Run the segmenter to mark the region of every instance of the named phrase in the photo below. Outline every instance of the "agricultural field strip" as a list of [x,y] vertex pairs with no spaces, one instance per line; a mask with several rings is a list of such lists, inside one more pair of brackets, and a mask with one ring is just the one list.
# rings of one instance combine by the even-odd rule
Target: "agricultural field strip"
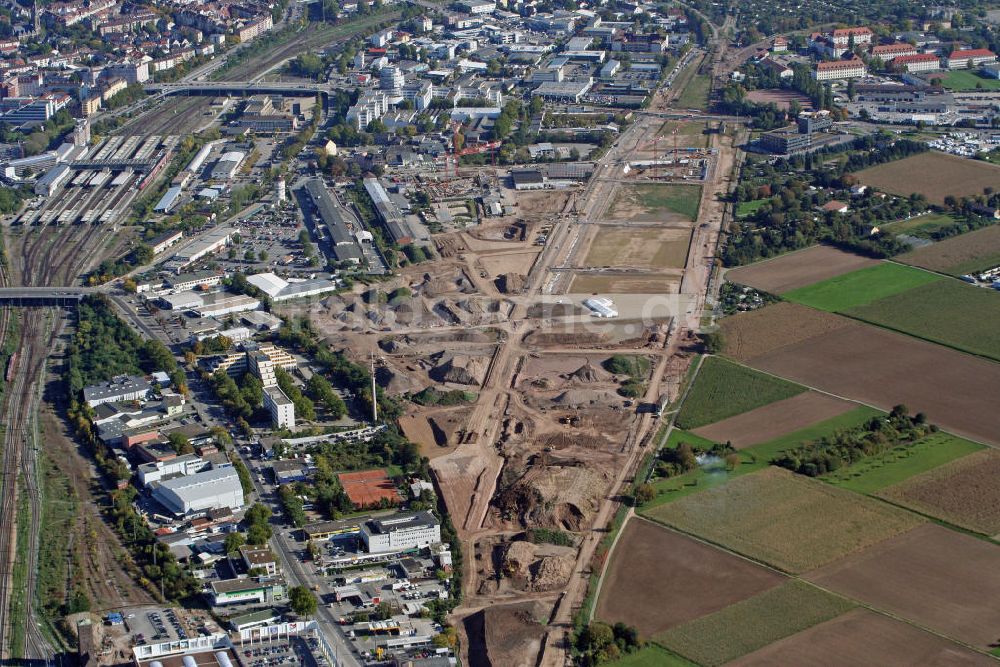
[[821,281],[784,293],[782,298],[827,312],[841,313],[851,308],[869,304],[878,300],[898,294],[934,281],[942,280],[942,276],[901,264],[889,263],[881,263],[874,266],[864,268]]
[[[797,582],[816,589],[831,596],[848,600],[858,607],[896,621],[979,653],[986,655],[983,650],[973,645],[930,627],[924,625],[918,622],[852,596],[834,590],[817,582],[804,578],[828,566],[799,574],[784,572],[762,561],[733,550],[723,544],[715,542],[696,533],[663,523],[651,517],[635,515],[629,515],[622,527],[620,532],[624,532],[628,521],[646,521],[652,523],[661,529],[667,530],[720,551],[732,557],[737,558],[786,578],[790,582]],[[849,554],[831,563],[831,567],[851,558],[857,554]],[[890,537],[867,548],[871,549],[895,537]],[[610,551],[606,560],[610,563],[615,554],[614,551]],[[690,623],[710,615],[706,614],[688,622]],[[733,604],[723,607],[720,611],[730,608]],[[654,636],[653,645],[659,645]],[[899,508],[903,511],[910,512],[907,508]],[[889,503],[885,504],[890,507],[896,507]],[[917,524],[915,528],[921,525],[929,525],[925,524]],[[901,535],[905,535],[910,531],[906,531]],[[865,553],[866,549],[857,553]],[[744,601],[753,598],[745,598]],[[683,660],[683,656],[677,656]],[[881,499],[873,498],[877,501]],[[603,583],[603,573],[601,578]],[[597,605],[595,601],[595,609]]]

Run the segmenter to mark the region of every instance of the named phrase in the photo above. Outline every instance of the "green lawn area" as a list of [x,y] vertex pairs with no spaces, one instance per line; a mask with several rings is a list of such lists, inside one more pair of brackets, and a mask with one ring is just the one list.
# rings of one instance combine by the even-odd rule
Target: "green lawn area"
[[933,282],[944,280],[941,277],[929,272],[898,264],[884,262],[878,265],[865,268],[787,292],[781,296],[787,300],[830,312],[841,312]]
[[957,280],[942,279],[862,306],[844,310],[845,314],[920,338],[970,353],[1000,360],[1000,295],[994,290],[972,286]]
[[1000,90],[1000,80],[985,78],[978,75],[971,71],[965,70],[954,70],[945,75],[942,80],[942,86],[947,89],[952,90],[963,91],[974,90],[978,87],[988,90]]
[[676,653],[708,667],[720,665],[752,652],[776,641],[838,616],[855,607],[854,603],[801,581],[794,580],[732,605],[719,611],[670,629],[654,637],[653,641],[662,644]]
[[711,81],[710,77],[706,75],[694,74],[688,81],[680,95],[672,105],[676,107],[704,110],[708,110],[708,98],[710,89]]
[[693,385],[680,410],[676,422],[680,428],[691,429],[719,421],[803,392],[804,387],[754,370],[719,357],[710,356],[705,358]]
[[745,202],[740,202],[737,207],[736,214],[738,218],[746,217],[756,212],[764,203],[768,201],[767,199],[759,199]]
[[[727,470],[724,462],[715,462],[684,474],[667,479],[654,480],[652,484],[657,492],[657,497],[642,507],[641,515],[660,505],[671,502],[691,494],[718,486],[732,479],[768,467],[770,461],[785,451],[802,443],[812,441],[836,432],[857,426],[874,417],[885,413],[866,406],[860,406],[850,411],[772,440],[739,451],[740,464],[732,470]],[[714,443],[695,434],[674,428],[665,446],[675,448],[681,441],[709,449]]]
[[696,220],[700,204],[702,191],[700,186],[690,185],[676,185],[644,184],[636,187],[636,194],[641,205],[650,210],[666,209],[686,217],[692,220]]
[[640,650],[613,662],[604,663],[604,667],[696,667],[695,663],[689,661],[674,654],[655,644],[650,644]]
[[867,458],[846,468],[841,469],[830,475],[821,478],[825,481],[861,493],[872,493],[905,480],[959,458],[983,449],[983,446],[945,432],[938,432],[913,443],[894,448],[880,455]]
[[928,236],[935,231],[955,225],[957,221],[949,215],[934,213],[929,213],[906,220],[902,220],[889,223],[880,227],[884,231],[896,234],[907,234],[917,236]]

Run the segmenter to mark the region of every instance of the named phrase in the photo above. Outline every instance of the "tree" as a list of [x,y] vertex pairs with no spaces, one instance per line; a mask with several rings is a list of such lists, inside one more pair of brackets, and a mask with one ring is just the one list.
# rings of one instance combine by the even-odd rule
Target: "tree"
[[238,552],[240,547],[246,543],[246,539],[242,533],[238,532],[227,533],[224,543],[225,552],[230,555],[234,555]]
[[260,250],[258,254],[258,257],[259,261],[264,262],[268,261],[268,253],[264,250]]
[[244,260],[249,261],[253,261],[256,257],[256,253],[249,247],[244,254]]
[[710,354],[717,354],[721,352],[725,343],[723,335],[721,332],[710,332],[701,335],[706,352]]
[[314,615],[316,613],[318,606],[316,598],[309,589],[304,586],[295,586],[289,589],[289,600],[291,608],[298,616],[307,617]]
[[644,504],[653,500],[657,495],[654,487],[651,484],[645,483],[640,485],[636,488],[634,496],[636,505]]
[[192,446],[188,437],[182,433],[178,432],[169,433],[168,440],[169,442],[178,455],[190,454],[194,451]]

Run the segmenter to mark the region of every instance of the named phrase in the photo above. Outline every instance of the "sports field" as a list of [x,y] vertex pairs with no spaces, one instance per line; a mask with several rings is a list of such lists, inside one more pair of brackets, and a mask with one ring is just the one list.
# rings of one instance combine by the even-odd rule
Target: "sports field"
[[616,197],[606,211],[604,217],[610,220],[627,220],[639,222],[690,222],[696,219],[701,201],[702,187],[697,185],[665,184],[638,184],[621,186]]
[[848,467],[838,470],[822,479],[841,487],[861,493],[872,493],[891,486],[965,456],[983,450],[983,445],[940,431],[918,441],[894,448],[880,455],[871,456]]
[[979,89],[988,90],[1000,90],[1000,80],[980,76],[973,71],[963,70],[954,70],[948,72],[941,80],[942,86],[948,90],[961,91],[971,91]]
[[915,193],[923,194],[930,203],[942,205],[946,196],[951,195],[958,197],[982,194],[985,187],[995,187],[1000,181],[1000,166],[934,151],[929,151],[898,160],[886,163],[857,172],[858,182],[895,194],[905,196]]
[[840,312],[909,290],[925,284],[943,280],[940,276],[922,270],[887,262],[874,265],[787,292],[782,295],[785,299],[830,312]]
[[878,494],[897,503],[963,528],[991,536],[1000,535],[1000,484],[996,484],[1000,476],[1000,452],[990,449],[960,458],[884,489]]
[[[970,353],[1000,360],[1000,294],[994,290],[976,287],[954,279],[939,279],[894,295],[842,310],[845,314],[920,338]],[[849,291],[841,300],[850,300]]]
[[949,238],[915,250],[898,257],[898,261],[932,270],[957,276],[1000,266],[1000,225],[992,225],[972,232]]
[[710,356],[705,358],[697,375],[694,384],[686,398],[677,417],[677,426],[686,429],[696,428],[796,395],[806,390],[802,387],[761,373],[719,357]]
[[722,610],[668,630],[654,637],[654,641],[662,644],[678,654],[706,667],[720,665],[844,613],[856,606],[844,598],[827,593],[802,581],[790,581],[782,585],[732,605]]
[[666,524],[691,533],[787,572],[798,573],[820,567],[920,524],[922,519],[904,510],[774,467],[769,467],[752,474],[735,478],[724,484],[648,510],[645,514]]

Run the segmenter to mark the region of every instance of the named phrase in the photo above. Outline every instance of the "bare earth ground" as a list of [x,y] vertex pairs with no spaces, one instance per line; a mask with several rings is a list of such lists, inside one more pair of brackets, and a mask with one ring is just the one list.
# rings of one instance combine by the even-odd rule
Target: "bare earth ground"
[[[996,396],[1000,395],[1000,364],[978,358],[906,336],[837,316],[787,304],[726,318],[722,323],[722,329],[735,357],[751,366],[799,383],[887,410],[902,402],[913,412],[925,412],[930,420],[951,432],[982,442],[1000,444],[1000,412],[996,408]],[[805,318],[800,322],[794,318],[799,312]]]
[[853,409],[856,405],[846,401],[813,391],[809,391],[694,430],[696,434],[718,443],[731,442],[735,447],[740,448],[762,443],[836,416]]
[[841,316],[811,309],[805,306],[788,302],[781,302],[762,309],[725,318],[721,322],[726,344],[726,355],[744,362],[784,347],[790,346],[851,325],[851,321]]
[[989,163],[933,151],[927,151],[913,156],[860,171],[856,174],[859,182],[897,195],[908,196],[915,192],[924,194],[930,203],[941,205],[948,194],[957,197],[983,194],[984,188],[997,186],[1000,181],[1000,167]]
[[473,645],[469,647],[469,662],[473,665],[487,665],[495,667],[527,667],[534,665],[546,633],[545,623],[551,608],[539,602],[524,602],[515,604],[490,607],[467,617],[463,623]]
[[595,226],[595,237],[583,264],[589,267],[613,266],[617,268],[631,267],[655,269],[671,268],[682,269],[687,259],[691,233],[691,228],[674,228],[652,227],[639,228]]
[[677,294],[680,281],[677,276],[656,275],[630,276],[626,275],[576,274],[567,293],[574,294],[596,293],[615,294]]
[[539,253],[537,250],[529,250],[522,252],[516,252],[479,257],[478,262],[491,275],[500,275],[509,272],[514,272],[526,275],[537,258]]
[[995,665],[995,660],[904,623],[864,609],[857,609],[769,645],[728,664],[732,667],[791,665],[798,667],[823,667],[837,665],[850,665],[854,667],[884,667],[888,665],[918,665],[932,667],[952,667],[978,665]]
[[997,482],[1000,477],[1000,451],[987,450],[964,457],[883,490],[878,494],[895,502],[970,530],[992,535],[1000,534],[1000,486]]
[[898,261],[935,271],[946,272],[959,265],[1000,254],[1000,226],[994,225],[985,228],[940,241],[899,256]]
[[785,110],[789,109],[790,104],[793,100],[798,102],[803,110],[812,108],[812,103],[809,97],[805,95],[791,90],[773,89],[761,89],[748,92],[746,96],[746,100],[759,104],[775,104],[778,109]]
[[747,285],[776,294],[781,294],[788,291],[860,269],[877,264],[877,260],[845,252],[832,247],[819,245],[746,266],[732,269],[726,272],[725,277],[731,282]]
[[643,637],[648,637],[672,627],[713,612],[780,584],[786,579],[781,575],[645,520],[633,518],[627,524],[612,555],[594,616],[610,623],[621,621],[636,626]]
[[881,502],[772,466],[649,510],[649,516],[686,532],[694,533],[739,553],[792,573],[808,571],[832,562],[910,529],[922,521],[919,517]]
[[873,605],[970,644],[985,648],[1000,640],[1000,607],[995,603],[1000,597],[1000,549],[994,544],[932,524],[926,524],[833,565],[809,574],[807,578],[822,586]]

